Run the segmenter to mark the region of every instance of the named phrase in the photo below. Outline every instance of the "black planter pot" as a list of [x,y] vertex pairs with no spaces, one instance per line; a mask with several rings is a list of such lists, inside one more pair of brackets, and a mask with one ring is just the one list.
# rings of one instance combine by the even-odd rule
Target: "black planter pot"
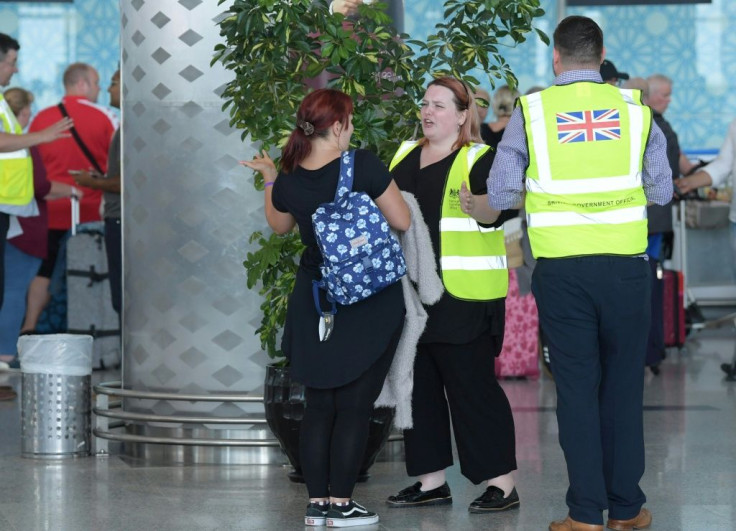
[[[290,480],[296,482],[304,482],[299,457],[299,432],[305,406],[304,386],[290,380],[287,367],[268,365],[264,385],[264,396],[265,416],[269,427],[279,441],[293,468],[289,475]],[[385,444],[390,433],[394,414],[391,408],[376,408],[370,420],[369,435],[368,442],[358,477],[359,482],[365,481],[370,477],[368,470],[374,463],[378,454]]]

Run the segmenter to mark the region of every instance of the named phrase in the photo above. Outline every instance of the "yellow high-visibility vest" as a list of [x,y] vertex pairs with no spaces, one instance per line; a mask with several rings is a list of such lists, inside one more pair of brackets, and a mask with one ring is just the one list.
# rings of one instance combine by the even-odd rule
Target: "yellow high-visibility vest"
[[[445,183],[442,200],[440,226],[440,266],[443,283],[448,293],[458,299],[473,301],[487,301],[505,297],[508,289],[508,272],[503,229],[482,227],[474,219],[463,212],[460,207],[459,192],[463,181],[470,188],[468,177],[473,166],[490,147],[483,144],[470,144],[460,149],[451,167]],[[417,146],[417,142],[408,141],[401,143],[388,168],[392,169]]]
[[606,84],[585,81],[551,87],[543,91],[520,98],[529,148],[529,165],[526,175],[526,209],[529,239],[535,257],[561,257],[600,254],[633,255],[644,253],[647,246],[646,198],[642,186],[643,157],[651,125],[651,110],[641,103],[639,90],[622,89]]
[[[25,205],[31,202],[34,193],[32,160],[28,149],[22,149],[11,152],[0,152],[0,203],[12,205]],[[0,96],[0,126],[4,133],[22,135],[22,128],[1,93]]]

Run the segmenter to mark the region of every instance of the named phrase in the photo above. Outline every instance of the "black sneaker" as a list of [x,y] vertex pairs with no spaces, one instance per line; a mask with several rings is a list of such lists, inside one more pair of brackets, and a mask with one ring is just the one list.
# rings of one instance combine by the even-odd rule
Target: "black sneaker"
[[500,488],[493,486],[489,486],[483,494],[471,503],[468,510],[472,513],[476,513],[495,512],[519,508],[520,502],[516,489],[514,488],[507,498],[503,496],[503,492]]
[[379,521],[379,517],[376,513],[369,511],[352,499],[347,505],[342,506],[332,503],[326,515],[326,523],[327,527],[349,527],[374,524]]
[[326,526],[326,516],[330,506],[329,502],[320,503],[314,502],[310,502],[307,507],[304,522],[306,526]]
[[400,491],[397,495],[389,496],[386,502],[390,507],[396,508],[401,507],[430,506],[452,504],[452,497],[449,486],[446,482],[439,487],[428,491],[421,491],[421,482],[416,482],[415,484]]

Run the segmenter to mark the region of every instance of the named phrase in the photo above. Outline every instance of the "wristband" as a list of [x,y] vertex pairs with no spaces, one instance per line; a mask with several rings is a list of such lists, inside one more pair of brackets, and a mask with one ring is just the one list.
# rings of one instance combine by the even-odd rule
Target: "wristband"
[[264,189],[269,186],[272,186],[275,182],[276,181],[272,181],[268,182],[265,182],[264,185]]

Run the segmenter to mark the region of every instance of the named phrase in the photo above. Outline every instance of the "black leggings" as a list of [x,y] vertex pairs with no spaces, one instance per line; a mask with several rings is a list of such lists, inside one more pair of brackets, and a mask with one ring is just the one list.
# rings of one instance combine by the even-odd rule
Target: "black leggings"
[[310,498],[325,498],[329,496],[340,498],[350,498],[364,457],[373,405],[381,390],[392,361],[403,326],[400,326],[395,332],[385,352],[357,379],[339,388],[321,389],[307,387],[305,391],[306,407],[300,430],[300,459],[305,480]]

